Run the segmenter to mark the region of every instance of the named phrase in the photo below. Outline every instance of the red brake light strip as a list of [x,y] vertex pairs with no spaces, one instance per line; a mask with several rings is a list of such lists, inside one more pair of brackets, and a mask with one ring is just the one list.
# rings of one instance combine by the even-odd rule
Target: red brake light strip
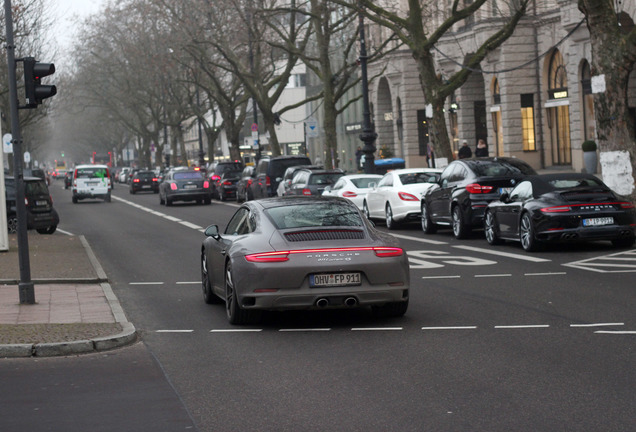
[[330,253],[349,252],[372,251],[376,254],[377,257],[395,257],[403,255],[403,249],[398,247],[353,247],[349,248],[334,248],[316,249],[298,250],[280,251],[266,252],[246,255],[245,257],[247,261],[254,262],[281,262],[288,261],[291,254],[300,254],[305,253],[309,254],[314,253]]

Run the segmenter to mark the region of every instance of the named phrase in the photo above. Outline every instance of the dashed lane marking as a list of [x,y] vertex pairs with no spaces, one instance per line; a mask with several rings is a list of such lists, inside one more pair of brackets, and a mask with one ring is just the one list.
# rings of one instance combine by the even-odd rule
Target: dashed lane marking
[[195,331],[191,329],[183,329],[179,330],[175,329],[165,329],[161,330],[156,330],[156,333],[191,333]]
[[473,330],[477,329],[477,326],[446,326],[444,327],[423,327],[420,329],[425,330]]
[[588,324],[570,324],[570,327],[575,328],[599,327],[608,326],[622,326],[625,324],[623,323],[590,323]]
[[447,242],[434,240],[426,239],[415,237],[404,235],[397,234],[393,233],[389,233],[394,237],[411,241],[421,242],[424,243],[436,245],[445,245],[449,243]]
[[129,282],[129,285],[162,285],[165,283],[163,282]]
[[540,328],[548,328],[551,326],[549,325],[544,324],[541,324],[537,325],[508,325],[494,326],[495,329],[521,329]]

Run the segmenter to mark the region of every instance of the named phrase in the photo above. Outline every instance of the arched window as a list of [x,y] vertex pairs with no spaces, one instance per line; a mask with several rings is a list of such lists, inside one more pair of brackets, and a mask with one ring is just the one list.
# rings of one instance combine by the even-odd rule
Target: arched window
[[560,52],[557,49],[553,54],[550,60],[548,75],[549,79],[548,83],[549,91],[549,99],[562,99],[568,97],[568,90],[567,75],[562,56]]

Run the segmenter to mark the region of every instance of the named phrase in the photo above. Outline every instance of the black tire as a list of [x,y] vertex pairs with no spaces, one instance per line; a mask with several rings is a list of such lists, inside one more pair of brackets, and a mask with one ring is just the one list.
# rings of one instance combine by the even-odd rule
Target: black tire
[[13,234],[17,233],[18,227],[18,221],[17,216],[10,216],[7,221],[8,228],[8,232],[9,234]]
[[379,318],[398,317],[402,317],[406,312],[408,308],[408,299],[407,301],[387,303],[381,306],[372,306],[372,313],[375,317]]
[[244,310],[238,303],[238,299],[233,281],[231,262],[228,262],[225,271],[225,292],[226,296],[225,300],[226,306],[226,312],[227,318],[230,324],[237,325],[252,324],[258,322],[261,316],[261,311],[253,310]]
[[220,200],[222,201],[226,201],[227,199],[227,197],[225,193],[221,192],[220,193]]
[[111,202],[111,194],[110,192],[104,197],[104,201],[107,202]]
[[363,212],[367,218],[367,219],[371,220],[369,209],[367,204],[366,199],[363,203]]
[[135,191],[133,189],[129,189],[129,193],[131,194],[135,194]]
[[173,204],[172,200],[168,197],[166,197],[165,200],[165,205],[168,206],[172,206]]
[[75,204],[79,203],[78,202],[78,198],[75,196],[72,197],[72,202]]
[[205,252],[202,252],[201,261],[201,270],[202,286],[203,296],[205,303],[210,304],[217,304],[222,303],[223,300],[216,295],[213,291],[211,285],[209,274],[207,267],[207,262]]
[[40,234],[43,234],[48,235],[52,234],[56,231],[57,225],[53,225],[55,226],[50,226],[46,228],[37,229],[36,231]]
[[431,220],[429,211],[425,202],[423,202],[421,206],[421,220],[422,230],[427,234],[433,234],[437,232],[437,225]]
[[520,222],[519,229],[519,235],[522,247],[525,251],[532,252],[540,250],[540,242],[535,238],[534,229],[530,215],[527,212],[522,215]]
[[494,214],[490,211],[487,210],[484,219],[484,231],[487,242],[491,245],[497,245],[503,243],[501,239],[499,238],[498,229],[495,218]]
[[211,203],[211,199],[210,197],[206,197],[204,200],[204,204],[206,205],[210,205]]
[[625,238],[617,239],[611,241],[613,246],[617,248],[628,248],[633,246],[635,242],[636,239],[633,237],[629,237]]
[[455,205],[451,210],[451,221],[453,233],[456,239],[463,239],[467,237],[471,229],[465,224],[461,210],[460,205]]
[[165,205],[165,201],[161,194],[159,194],[159,201],[160,205]]
[[394,230],[398,228],[399,224],[393,217],[392,209],[390,203],[387,202],[385,206],[385,221],[387,229],[392,230]]

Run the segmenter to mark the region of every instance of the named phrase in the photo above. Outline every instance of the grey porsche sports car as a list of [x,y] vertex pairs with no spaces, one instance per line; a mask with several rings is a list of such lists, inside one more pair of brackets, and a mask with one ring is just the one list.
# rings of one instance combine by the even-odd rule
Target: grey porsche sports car
[[207,228],[201,250],[201,268],[203,296],[207,303],[224,303],[228,319],[231,324],[250,324],[259,321],[262,310],[314,309],[370,307],[376,316],[402,316],[407,312],[410,286],[408,257],[395,238],[374,228],[353,203],[343,198],[295,196],[263,199],[244,203],[234,214],[223,232],[214,224]]

